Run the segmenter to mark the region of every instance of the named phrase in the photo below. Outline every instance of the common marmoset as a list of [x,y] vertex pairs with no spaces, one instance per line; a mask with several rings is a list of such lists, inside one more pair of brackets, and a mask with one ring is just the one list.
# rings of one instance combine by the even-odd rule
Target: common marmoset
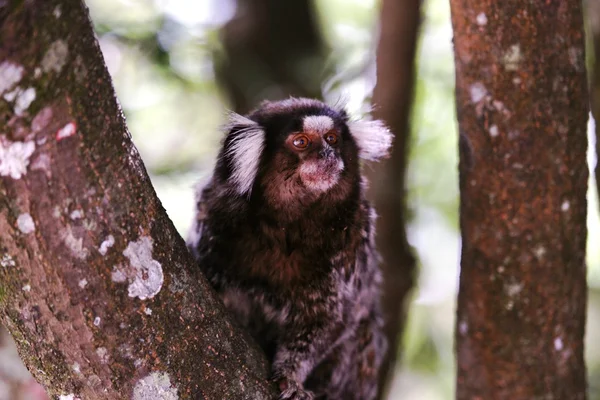
[[379,368],[387,345],[382,333],[378,257],[374,242],[374,211],[365,199],[360,159],[375,160],[386,156],[393,137],[380,121],[351,121],[344,110],[332,108],[317,100],[291,98],[283,101],[265,102],[247,116],[232,114],[212,177],[206,186],[198,189],[196,217],[188,239],[188,245],[208,279],[241,324],[246,327],[264,350],[272,364],[272,378],[280,391],[280,399],[370,400],[376,396]]

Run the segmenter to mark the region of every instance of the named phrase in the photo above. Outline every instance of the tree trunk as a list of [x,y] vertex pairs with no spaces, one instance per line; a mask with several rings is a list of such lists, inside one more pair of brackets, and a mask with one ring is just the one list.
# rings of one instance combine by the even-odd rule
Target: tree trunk
[[326,50],[319,27],[313,0],[237,0],[237,11],[235,17],[220,30],[225,54],[217,54],[215,71],[220,84],[225,90],[234,111],[244,114],[256,107],[261,100],[276,100],[285,98],[291,95],[300,97],[321,98],[321,84],[325,75]]
[[90,23],[86,7],[78,0],[50,0],[42,1],[12,1],[0,7],[0,96],[0,120],[5,121],[0,131],[0,317],[16,341],[21,356],[31,373],[53,394],[84,399],[266,399],[273,393],[265,378],[269,370],[261,353],[228,319],[222,305],[216,299],[156,197],[144,167],[128,133]]
[[[600,1],[596,0],[585,0],[588,27],[588,31],[591,35],[593,61],[591,66],[590,77],[591,111],[596,122],[595,127],[596,149],[597,161],[600,154],[600,65]],[[600,196],[600,162],[597,162],[595,169],[595,176],[598,193]]]
[[586,399],[586,375],[583,344],[586,312],[586,196],[588,173],[586,162],[586,138],[587,102],[582,11],[580,2],[533,0],[480,1],[451,0],[452,21],[454,30],[457,108],[459,125],[462,256],[456,332],[458,365],[457,399]]
[[373,95],[374,117],[384,121],[395,135],[391,158],[372,166],[372,170],[369,174],[379,218],[377,222],[377,243],[383,257],[384,289],[383,305],[386,318],[386,332],[390,345],[382,371],[380,388],[384,388],[384,384],[393,369],[396,360],[398,343],[402,333],[405,319],[408,294],[414,285],[415,259],[406,238],[406,202],[405,180],[410,132],[410,113],[413,96],[414,72],[416,45],[421,17],[420,0],[384,0],[382,5],[380,35],[377,53],[377,83]]

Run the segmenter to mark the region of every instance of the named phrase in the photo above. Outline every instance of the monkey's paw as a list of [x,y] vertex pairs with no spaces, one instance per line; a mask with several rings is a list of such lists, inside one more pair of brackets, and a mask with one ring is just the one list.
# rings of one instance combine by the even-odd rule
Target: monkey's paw
[[284,378],[276,380],[276,384],[280,391],[279,400],[313,400],[314,396],[312,392],[304,390],[300,384],[296,381]]

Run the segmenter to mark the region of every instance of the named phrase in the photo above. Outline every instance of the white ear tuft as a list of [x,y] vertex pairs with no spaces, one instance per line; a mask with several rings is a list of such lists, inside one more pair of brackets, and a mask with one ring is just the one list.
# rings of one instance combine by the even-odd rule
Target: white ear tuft
[[265,143],[265,134],[263,130],[256,122],[238,114],[231,113],[229,123],[227,124],[228,136],[225,140],[226,144],[225,154],[231,161],[232,170],[229,179],[239,194],[249,196],[257,174],[262,153]]
[[389,150],[393,140],[393,135],[381,120],[374,120],[366,121],[354,121],[348,123],[349,131],[356,142],[359,149],[359,156],[364,159],[372,161],[376,161],[389,155]]

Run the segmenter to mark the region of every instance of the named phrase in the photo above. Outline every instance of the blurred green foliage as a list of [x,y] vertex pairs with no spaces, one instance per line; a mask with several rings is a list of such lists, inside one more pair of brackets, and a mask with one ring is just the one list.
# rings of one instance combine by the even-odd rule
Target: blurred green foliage
[[[214,80],[212,59],[220,50],[218,28],[234,14],[235,6],[232,0],[87,0],[114,84],[128,121],[128,125],[162,202],[180,232],[185,235],[192,217],[194,184],[209,174],[221,137],[219,126],[223,123],[227,105]],[[409,239],[419,256],[420,277],[413,296],[403,343],[403,356],[390,390],[390,399],[413,399],[426,400],[454,398],[454,372],[453,340],[455,301],[458,279],[460,248],[458,222],[457,130],[454,105],[454,63],[452,51],[449,3],[444,0],[429,0],[424,3],[424,17],[417,60],[418,72],[413,113],[408,188],[410,213]],[[344,98],[352,115],[366,112],[374,83],[378,4],[373,0],[317,0],[323,33],[332,51],[329,62],[334,72],[323,84],[324,97],[331,102]],[[590,190],[588,265],[591,291],[586,349],[593,399],[600,399],[600,388],[593,382],[600,381],[600,343],[595,339],[600,333],[600,234],[596,190]]]

